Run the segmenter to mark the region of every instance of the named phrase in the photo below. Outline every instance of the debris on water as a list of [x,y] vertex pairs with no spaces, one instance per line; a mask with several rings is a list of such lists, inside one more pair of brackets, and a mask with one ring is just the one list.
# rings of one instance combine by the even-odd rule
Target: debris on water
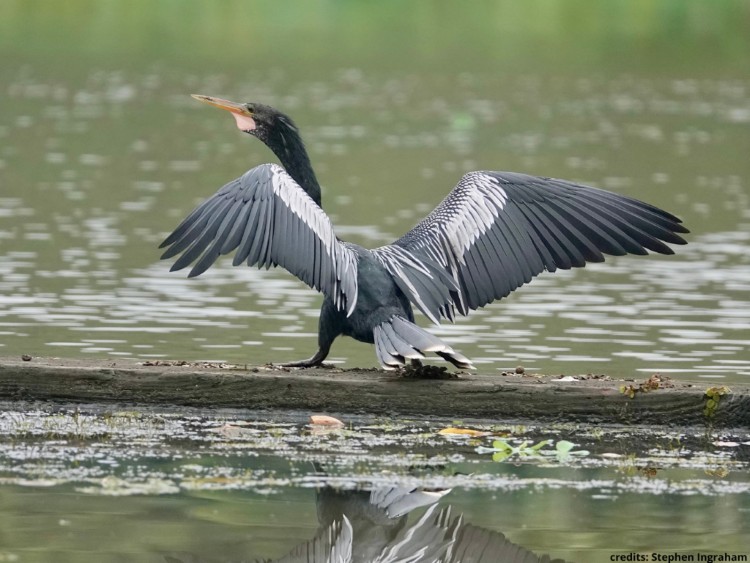
[[479,437],[489,435],[489,432],[465,428],[448,427],[441,430],[437,433],[441,435],[454,436]]
[[718,447],[738,447],[741,445],[739,442],[727,441],[714,441],[713,444],[714,445]]
[[650,478],[654,478],[656,477],[658,473],[658,469],[654,467],[650,467],[646,466],[648,467],[643,467],[639,468],[639,472],[645,477]]
[[522,366],[520,365],[515,368],[515,373],[518,374],[524,374],[525,372],[525,368]]
[[239,425],[235,424],[226,423],[218,427],[210,428],[209,427],[208,431],[213,432],[222,436],[229,438],[238,438],[242,436],[245,430]]
[[[550,487],[593,491],[690,494],[729,494],[750,492],[750,481],[724,481],[721,474],[745,475],[749,465],[742,447],[748,436],[727,431],[713,439],[728,445],[706,443],[704,429],[691,431],[636,427],[521,425],[475,420],[416,420],[347,415],[345,431],[339,426],[311,425],[311,415],[297,412],[178,408],[147,408],[113,412],[110,406],[58,406],[44,411],[32,403],[21,409],[15,404],[0,411],[0,433],[9,438],[0,447],[0,485],[73,486],[83,493],[98,495],[155,495],[188,490],[246,490],[276,493],[287,487],[339,486],[353,489],[373,483],[387,483],[391,486],[493,490]],[[535,465],[534,475],[513,469],[520,465]],[[327,466],[325,476],[314,471],[315,464]],[[591,480],[591,468],[598,471],[601,478]],[[495,461],[511,461],[499,467]]]
[[22,360],[25,361],[31,361],[33,357],[27,354],[23,354],[21,357]]
[[345,425],[342,421],[334,417],[329,416],[325,415],[311,415],[310,420],[312,425],[334,427],[344,427]]
[[708,469],[704,470],[705,474],[719,479],[723,479],[727,477],[730,472],[728,468],[724,467],[719,467],[715,469]]
[[174,494],[180,492],[180,488],[173,482],[169,480],[154,478],[150,478],[142,482],[135,482],[111,476],[100,479],[97,484],[100,486],[82,487],[75,488],[77,492],[88,494],[95,494],[113,496],[140,495],[155,495]]

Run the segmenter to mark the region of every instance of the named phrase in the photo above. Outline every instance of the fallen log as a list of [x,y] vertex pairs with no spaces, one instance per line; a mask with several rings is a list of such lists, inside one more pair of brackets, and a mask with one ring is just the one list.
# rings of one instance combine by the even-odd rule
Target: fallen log
[[14,400],[35,400],[75,402],[109,402],[259,409],[292,409],[319,412],[371,413],[389,415],[426,415],[456,417],[476,417],[498,420],[525,420],[598,424],[707,425],[718,427],[750,427],[750,385],[719,387],[709,384],[687,383],[655,375],[641,382],[592,375],[560,377],[521,373],[494,374],[470,373],[451,374],[440,370],[430,370],[439,377],[426,379],[418,372],[403,373],[329,367],[300,369],[165,361],[143,362],[125,359],[99,361],[52,358],[7,358],[0,358],[0,398]]

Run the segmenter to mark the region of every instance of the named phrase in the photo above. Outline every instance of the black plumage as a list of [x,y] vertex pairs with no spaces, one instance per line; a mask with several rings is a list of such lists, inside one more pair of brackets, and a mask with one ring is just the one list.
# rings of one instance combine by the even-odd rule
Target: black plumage
[[686,244],[678,233],[688,233],[679,218],[663,210],[633,198],[563,180],[509,172],[479,171],[467,173],[434,211],[393,244],[371,250],[339,240],[321,206],[321,190],[297,128],[287,115],[262,104],[240,104],[206,96],[194,96],[199,100],[232,112],[240,129],[261,139],[284,165],[260,164],[226,185],[199,206],[163,241],[164,259],[180,255],[171,270],[178,270],[195,263],[188,276],[197,276],[211,266],[219,256],[235,252],[233,265],[282,266],[325,296],[319,323],[319,351],[310,359],[285,365],[310,366],[323,362],[335,337],[344,334],[364,342],[374,343],[378,359],[384,368],[404,367],[406,359],[418,360],[431,351],[462,368],[471,368],[471,362],[435,336],[414,324],[412,303],[436,324],[442,317],[453,321],[456,311],[463,315],[505,296],[545,270],[551,272],[603,261],[605,255],[674,253],[669,244]]

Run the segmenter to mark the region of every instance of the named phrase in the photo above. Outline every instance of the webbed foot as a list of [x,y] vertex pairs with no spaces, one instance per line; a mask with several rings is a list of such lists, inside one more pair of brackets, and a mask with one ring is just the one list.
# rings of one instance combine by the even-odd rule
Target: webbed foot
[[296,361],[279,364],[276,364],[280,367],[301,367],[299,368],[320,366],[323,364],[323,360],[327,357],[327,351],[319,350],[313,357],[303,360]]

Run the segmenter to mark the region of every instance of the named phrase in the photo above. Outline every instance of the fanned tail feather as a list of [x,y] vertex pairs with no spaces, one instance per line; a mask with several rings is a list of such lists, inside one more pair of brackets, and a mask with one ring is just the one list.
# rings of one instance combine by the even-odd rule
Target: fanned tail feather
[[416,325],[399,316],[393,316],[390,320],[382,323],[374,328],[374,338],[377,357],[384,369],[393,369],[405,367],[407,359],[423,359],[426,352],[432,352],[440,356],[460,369],[474,369],[471,360],[454,350],[439,338]]

